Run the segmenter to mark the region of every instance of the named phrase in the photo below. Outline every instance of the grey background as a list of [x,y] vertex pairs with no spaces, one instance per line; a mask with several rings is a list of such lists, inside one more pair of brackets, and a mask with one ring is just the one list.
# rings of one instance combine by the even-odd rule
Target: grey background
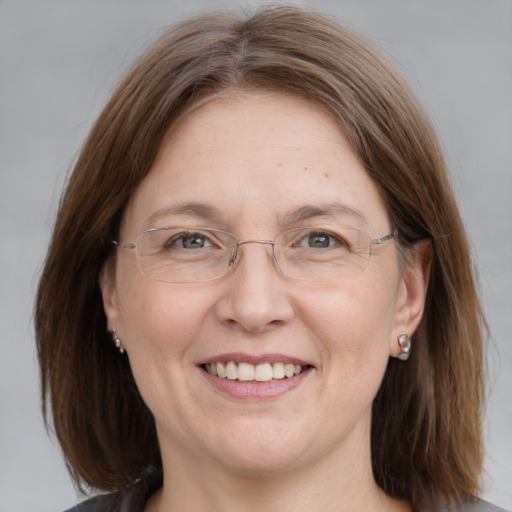
[[[31,318],[35,290],[63,182],[85,136],[125,66],[160,33],[163,26],[205,8],[258,5],[262,2],[152,0],[148,1],[0,0],[0,332],[0,512],[63,510],[78,500],[66,472],[56,441],[46,435],[40,413],[38,379]],[[295,3],[316,7],[331,13],[372,38],[408,78],[427,107],[442,138],[453,177],[454,187],[469,231],[476,263],[480,270],[483,299],[493,338],[489,347],[488,403],[485,427],[488,454],[485,498],[512,510],[512,345],[510,340],[512,309],[512,0],[319,0]]]

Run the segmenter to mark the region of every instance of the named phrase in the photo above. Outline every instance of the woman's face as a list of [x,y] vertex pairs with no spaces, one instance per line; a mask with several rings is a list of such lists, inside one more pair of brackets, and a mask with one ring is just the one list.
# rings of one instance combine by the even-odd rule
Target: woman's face
[[[233,269],[218,280],[196,283],[168,283],[147,278],[139,271],[134,251],[118,249],[115,276],[105,270],[101,282],[109,328],[115,328],[124,345],[138,387],[155,419],[164,461],[240,471],[250,473],[303,468],[332,459],[354,462],[354,457],[369,458],[369,437],[372,401],[380,385],[389,357],[398,355],[397,335],[414,331],[421,312],[424,291],[416,268],[400,269],[394,240],[374,246],[366,270],[344,281],[304,281],[283,276],[273,262],[271,244],[242,244],[241,257]],[[305,100],[280,94],[250,93],[213,98],[192,109],[179,121],[165,141],[151,171],[130,200],[122,222],[120,241],[131,242],[144,230],[172,225],[209,227],[231,232],[240,240],[272,240],[277,233],[293,228],[345,224],[363,229],[374,239],[393,232],[382,196],[350,148],[340,128],[325,110]],[[232,363],[245,376],[254,370],[265,381],[223,379],[211,373],[211,365]],[[280,378],[281,364],[302,365],[302,374]]]

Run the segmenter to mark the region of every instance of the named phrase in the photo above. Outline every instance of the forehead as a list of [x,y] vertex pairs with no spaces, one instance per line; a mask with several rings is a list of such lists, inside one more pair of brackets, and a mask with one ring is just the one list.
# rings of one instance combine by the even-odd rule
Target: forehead
[[[182,114],[164,141],[159,156],[163,158],[170,153],[176,153],[178,147],[186,151],[201,152],[212,151],[219,155],[224,151],[231,151],[230,157],[236,156],[238,150],[250,149],[261,154],[285,153],[287,149],[293,151],[298,148],[307,151],[343,153],[351,150],[342,131],[342,124],[326,108],[311,100],[277,91],[230,91],[207,97],[196,103]],[[242,150],[239,154],[242,159],[246,156]]]
[[385,213],[385,208],[377,188],[350,147],[337,120],[326,110],[315,103],[295,96],[266,92],[213,97],[196,105],[183,115],[173,127],[165,140],[150,172],[130,200],[125,217],[126,223],[141,229],[160,212],[175,210],[177,205],[192,203],[205,205],[204,211],[217,210],[225,214],[222,228],[228,228],[227,223],[265,221],[279,223],[292,210],[338,203],[363,213],[363,217],[374,223]]

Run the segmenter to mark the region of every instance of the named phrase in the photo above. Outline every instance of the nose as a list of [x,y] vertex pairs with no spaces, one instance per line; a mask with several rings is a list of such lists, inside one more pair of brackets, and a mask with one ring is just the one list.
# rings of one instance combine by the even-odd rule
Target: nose
[[239,255],[233,269],[226,277],[226,290],[217,306],[217,314],[222,322],[249,332],[259,333],[264,332],[290,321],[294,315],[294,311],[288,284],[275,263],[271,246],[272,242],[258,240],[254,241],[244,241],[239,244]]

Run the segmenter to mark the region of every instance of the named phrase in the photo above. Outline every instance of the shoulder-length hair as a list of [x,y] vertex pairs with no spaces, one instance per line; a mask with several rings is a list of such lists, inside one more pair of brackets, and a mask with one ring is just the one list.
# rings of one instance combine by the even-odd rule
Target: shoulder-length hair
[[118,354],[107,332],[98,280],[100,272],[111,255],[124,205],[149,171],[162,143],[178,116],[200,99],[223,90],[271,89],[299,95],[326,107],[340,124],[353,149],[384,196],[392,223],[397,226],[404,251],[420,240],[430,239],[433,249],[433,261],[424,317],[413,338],[414,350],[407,364],[391,358],[373,407],[372,458],[375,480],[389,495],[410,499],[415,507],[427,507],[443,501],[454,501],[477,494],[483,458],[481,420],[483,392],[482,361],[482,319],[466,236],[452,192],[440,146],[429,119],[403,80],[366,41],[316,12],[292,7],[265,8],[245,19],[229,13],[209,14],[183,22],[172,28],[137,61],[113,95],[93,127],[77,161],[63,196],[38,291],[35,314],[36,335],[41,372],[43,408],[47,418],[49,401],[55,430],[75,482],[103,490],[121,489],[162,466],[153,417],[139,395],[127,358]]

